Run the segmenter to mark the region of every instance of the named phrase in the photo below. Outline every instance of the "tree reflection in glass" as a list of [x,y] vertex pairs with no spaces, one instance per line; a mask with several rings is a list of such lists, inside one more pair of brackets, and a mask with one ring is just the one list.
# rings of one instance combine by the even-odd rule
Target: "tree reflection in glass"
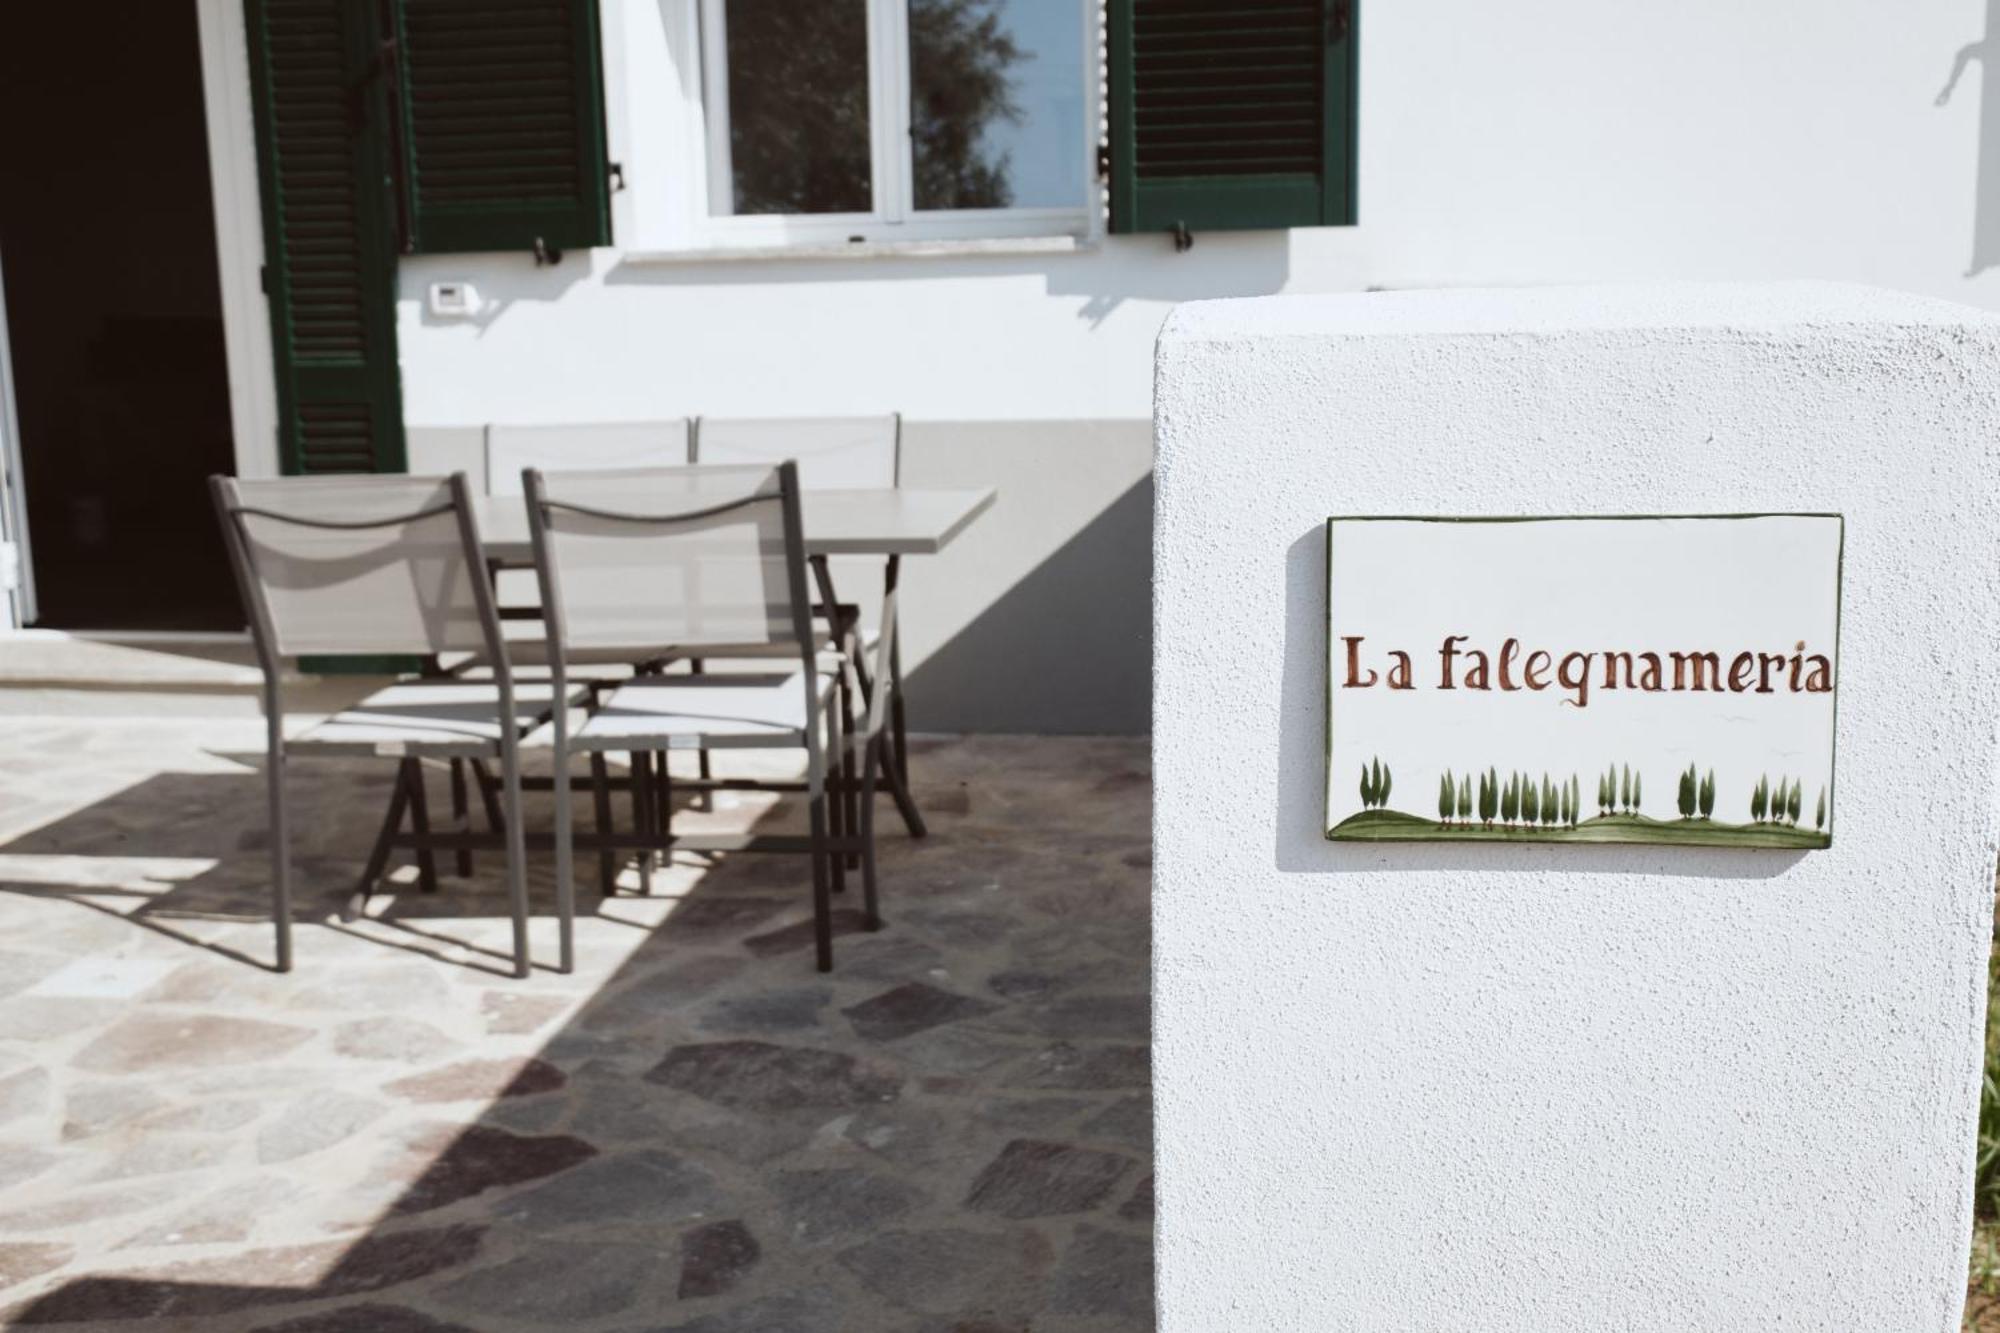
[[868,0],[726,0],[726,25],[730,169],[729,200],[717,199],[716,212],[740,214],[866,213],[872,209],[869,106]]
[[913,202],[918,210],[1081,207],[1085,193],[1082,23],[1076,5],[1058,0],[909,0]]

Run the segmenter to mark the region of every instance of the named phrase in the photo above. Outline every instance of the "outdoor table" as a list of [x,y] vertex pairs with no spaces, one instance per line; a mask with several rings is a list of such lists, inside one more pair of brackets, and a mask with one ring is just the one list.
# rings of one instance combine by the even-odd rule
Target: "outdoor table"
[[[994,503],[994,489],[883,488],[842,490],[804,490],[800,497],[804,546],[830,606],[834,604],[828,556],[879,556],[885,560],[882,634],[892,633],[900,562],[904,555],[932,555],[941,551]],[[525,502],[519,496],[489,496],[474,500],[474,514],[483,550],[494,565],[522,566],[534,563]],[[900,664],[900,635],[890,638],[888,701],[892,755],[883,772],[910,833],[921,837],[927,829],[909,791],[905,715]]]

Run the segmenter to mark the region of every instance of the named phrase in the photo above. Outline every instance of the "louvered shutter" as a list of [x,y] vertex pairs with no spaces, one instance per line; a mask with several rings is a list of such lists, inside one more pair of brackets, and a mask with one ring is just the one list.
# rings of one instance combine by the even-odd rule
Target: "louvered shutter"
[[1115,232],[1278,228],[1351,223],[1354,219],[1355,0],[1110,0],[1107,9],[1111,132],[1111,230]]
[[395,263],[392,200],[387,175],[387,98],[376,59],[378,43],[370,8],[347,0],[246,0],[266,247],[265,286],[271,315],[278,401],[280,464],[286,473],[400,472],[405,464],[393,305]]
[[550,249],[609,244],[609,231],[598,24],[596,0],[396,0],[401,93],[401,162],[408,250],[425,253]]

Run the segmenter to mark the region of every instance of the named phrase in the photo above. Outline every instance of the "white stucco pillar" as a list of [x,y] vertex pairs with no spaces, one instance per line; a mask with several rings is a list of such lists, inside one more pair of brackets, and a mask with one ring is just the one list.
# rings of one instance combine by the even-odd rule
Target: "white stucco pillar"
[[[1161,336],[1157,368],[1155,1031],[1160,1327],[1174,1333],[1244,1330],[1956,1329],[1962,1299],[2000,790],[2000,319],[1970,309],[1861,288],[1786,284],[1271,298],[1181,306]],[[1832,849],[1804,854],[1635,847],[1327,843],[1323,838],[1324,522],[1330,514],[1547,515],[1839,510],[1846,523],[1838,714],[1838,834]]]

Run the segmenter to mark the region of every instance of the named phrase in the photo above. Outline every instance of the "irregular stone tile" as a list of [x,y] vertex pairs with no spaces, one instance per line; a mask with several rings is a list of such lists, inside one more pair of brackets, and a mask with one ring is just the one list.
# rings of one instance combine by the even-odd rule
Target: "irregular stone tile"
[[1109,1316],[1150,1323],[1153,1316],[1153,1252],[1151,1238],[1084,1225],[1080,1226],[1051,1283],[1050,1309],[1060,1315]]
[[1059,1215],[1089,1211],[1103,1202],[1133,1165],[1130,1158],[1056,1143],[1019,1139],[1011,1141],[976,1177],[964,1202],[967,1209],[1018,1219]]
[[768,991],[719,1001],[710,1006],[698,1021],[704,1030],[776,1034],[815,1029],[819,1024],[820,1012],[832,998],[832,989],[822,986],[809,986]]
[[947,1026],[933,1029],[899,1041],[895,1053],[898,1060],[914,1070],[949,1075],[971,1075],[1022,1054],[1031,1048],[1020,1041],[968,1027]]
[[676,1294],[681,1299],[715,1296],[733,1288],[761,1257],[761,1247],[742,1221],[733,1219],[711,1223],[685,1232],[681,1238],[682,1263]]
[[0,1144],[0,1189],[5,1189],[28,1180],[48,1169],[59,1160],[55,1154],[38,1149],[14,1144]]
[[665,1326],[654,1324],[628,1333],[826,1333],[842,1325],[832,1298],[822,1291],[788,1293],[750,1301],[733,1309],[715,1311],[690,1320]]
[[19,1243],[0,1243],[0,1290],[16,1285],[57,1269],[70,1261],[74,1252],[71,1245],[51,1242],[23,1242]]
[[66,960],[61,954],[0,950],[0,998],[12,996],[33,985],[63,967]]
[[151,1087],[137,1080],[83,1082],[71,1086],[64,1100],[62,1138],[67,1141],[85,1139],[109,1130],[165,1105],[165,1099]]
[[425,1231],[374,1232],[357,1241],[247,1251],[221,1259],[190,1262],[130,1275],[95,1275],[66,1283],[13,1313],[17,1323],[30,1324],[123,1320],[212,1318],[262,1306],[369,1293],[430,1276],[471,1260],[478,1252],[483,1228],[457,1226]]
[[227,1160],[235,1146],[228,1140],[189,1140],[160,1136],[149,1136],[115,1153],[91,1179],[98,1181],[109,1181],[146,1176],[211,1170]]
[[487,991],[481,995],[481,1012],[485,1019],[487,1033],[494,1035],[521,1035],[537,1031],[568,1008],[570,1000],[564,996],[510,993],[503,991]]
[[1153,1126],[1152,1102],[1150,1096],[1131,1096],[1122,1098],[1084,1122],[1079,1132],[1083,1138],[1109,1142],[1143,1152],[1150,1152]]
[[14,1040],[26,1042],[46,1042],[84,1029],[110,1022],[130,1007],[117,1001],[34,998],[16,996],[0,1007],[0,1040]]
[[262,1177],[222,1189],[193,1208],[141,1232],[126,1241],[120,1248],[216,1243],[236,1243],[248,1239],[258,1221],[276,1213],[302,1192],[297,1184],[275,1177]]
[[279,1323],[260,1325],[250,1333],[475,1333],[465,1325],[444,1322],[407,1307],[370,1303],[363,1303],[285,1320]]
[[888,1042],[942,1025],[991,1013],[997,1006],[989,1002],[954,993],[920,982],[910,982],[842,1010],[858,1036],[873,1042]]
[[670,1141],[679,1149],[753,1165],[801,1148],[812,1136],[813,1126],[794,1116],[746,1116],[728,1108],[683,1098],[671,1090],[639,1080],[602,1083],[571,1093],[578,1105],[567,1129],[604,1149],[620,1145],[647,1146]]
[[151,1132],[219,1134],[240,1129],[255,1120],[264,1108],[257,1102],[249,1100],[208,1100],[185,1106],[171,1107],[147,1116],[139,1123],[139,1127]]
[[1053,1253],[1046,1239],[1029,1227],[997,1232],[936,1228],[919,1231],[897,1231],[878,1234],[838,1254],[837,1261],[871,1292],[905,1309],[943,1314],[1029,1310],[1039,1307],[1038,1291],[1053,1263]]
[[[815,937],[814,922],[809,918],[777,929],[744,939],[743,946],[754,956],[760,958],[771,957],[814,947]],[[859,909],[837,908],[831,912],[832,934],[836,937],[866,932],[864,915]]]
[[669,1151],[658,1150],[604,1155],[563,1172],[547,1183],[516,1194],[494,1209],[495,1217],[539,1235],[567,1226],[606,1226],[628,1221],[656,1225],[691,1219],[725,1206],[723,1193],[710,1173]]
[[465,1128],[394,1204],[393,1213],[404,1215],[431,1210],[489,1190],[549,1176],[577,1165],[596,1155],[597,1151],[591,1144],[567,1135],[521,1136],[488,1126],[474,1125]]
[[913,906],[897,910],[897,925],[913,928],[933,942],[955,951],[965,951],[988,948],[1012,935],[1020,926],[1019,918],[1011,911],[982,910],[960,906],[923,907]]
[[1015,1031],[1030,1032],[1058,1038],[1119,1038],[1142,1042],[1150,1039],[1150,997],[1146,995],[1075,995],[1022,1006],[992,1020],[994,1026]]
[[782,1046],[758,1041],[729,1041],[678,1046],[645,1076],[648,1082],[669,1086],[723,1106],[762,1111],[851,1107],[892,1100],[899,1092],[902,1080],[889,1069],[865,1063],[847,1054],[811,1048]]
[[791,1239],[807,1246],[870,1232],[910,1211],[925,1200],[921,1192],[879,1173],[856,1168],[783,1171],[769,1181],[779,1199]]
[[289,1008],[354,1013],[376,1012],[419,1013],[445,1007],[451,991],[443,976],[430,963],[396,963],[343,967],[294,992],[289,999]]
[[1155,1215],[1154,1190],[1154,1177],[1149,1174],[1138,1185],[1131,1196],[1116,1212],[1122,1220],[1151,1223]]
[[836,958],[838,973],[842,978],[892,983],[923,977],[946,980],[945,956],[934,946],[908,933],[892,930],[874,934],[865,934],[841,945]]
[[114,1190],[91,1190],[69,1193],[63,1197],[0,1214],[0,1232],[34,1234],[125,1215],[157,1206],[185,1194],[183,1186],[155,1183],[150,1185]]
[[663,1019],[739,975],[745,966],[744,960],[733,956],[713,955],[683,960],[645,976],[607,996],[596,998],[579,1016],[575,1023],[589,1034],[656,1031]]
[[433,1025],[416,1019],[390,1015],[355,1020],[339,1025],[333,1032],[333,1048],[337,1054],[354,1059],[414,1063],[432,1060],[458,1049],[460,1044]]
[[972,1110],[983,1123],[1009,1133],[1046,1135],[1057,1127],[1066,1124],[1095,1104],[1084,1098],[1060,1096],[994,1097],[977,1105]]
[[267,1061],[296,1047],[311,1037],[311,1029],[292,1025],[212,1014],[172,1015],[142,1013],[126,1018],[91,1042],[73,1058],[74,1067],[95,1072],[126,1073]]
[[35,1114],[47,1108],[51,1099],[52,1081],[48,1071],[36,1065],[13,1072],[0,1079],[0,1125]]
[[1147,1087],[1150,1083],[1150,1052],[1146,1046],[1077,1046],[1060,1041],[1039,1052],[1015,1068],[1011,1082],[1014,1086],[1058,1090],[1098,1090]]
[[538,1245],[516,1258],[466,1274],[431,1294],[446,1309],[489,1318],[523,1321],[539,1328],[557,1328],[608,1318],[632,1309],[661,1267],[661,1256],[655,1246],[613,1243],[574,1244],[558,1242]]
[[266,1126],[257,1137],[257,1156],[260,1163],[273,1164],[292,1160],[343,1142],[387,1112],[389,1106],[379,1101],[337,1091],[316,1091],[294,1101]]
[[732,933],[759,925],[779,913],[796,905],[798,896],[738,896],[715,894],[687,898],[674,908],[665,928],[673,937],[692,933]]
[[384,1085],[387,1093],[417,1103],[439,1103],[524,1096],[561,1089],[568,1079],[559,1068],[535,1058],[522,1062],[504,1059],[467,1061],[406,1077]]

